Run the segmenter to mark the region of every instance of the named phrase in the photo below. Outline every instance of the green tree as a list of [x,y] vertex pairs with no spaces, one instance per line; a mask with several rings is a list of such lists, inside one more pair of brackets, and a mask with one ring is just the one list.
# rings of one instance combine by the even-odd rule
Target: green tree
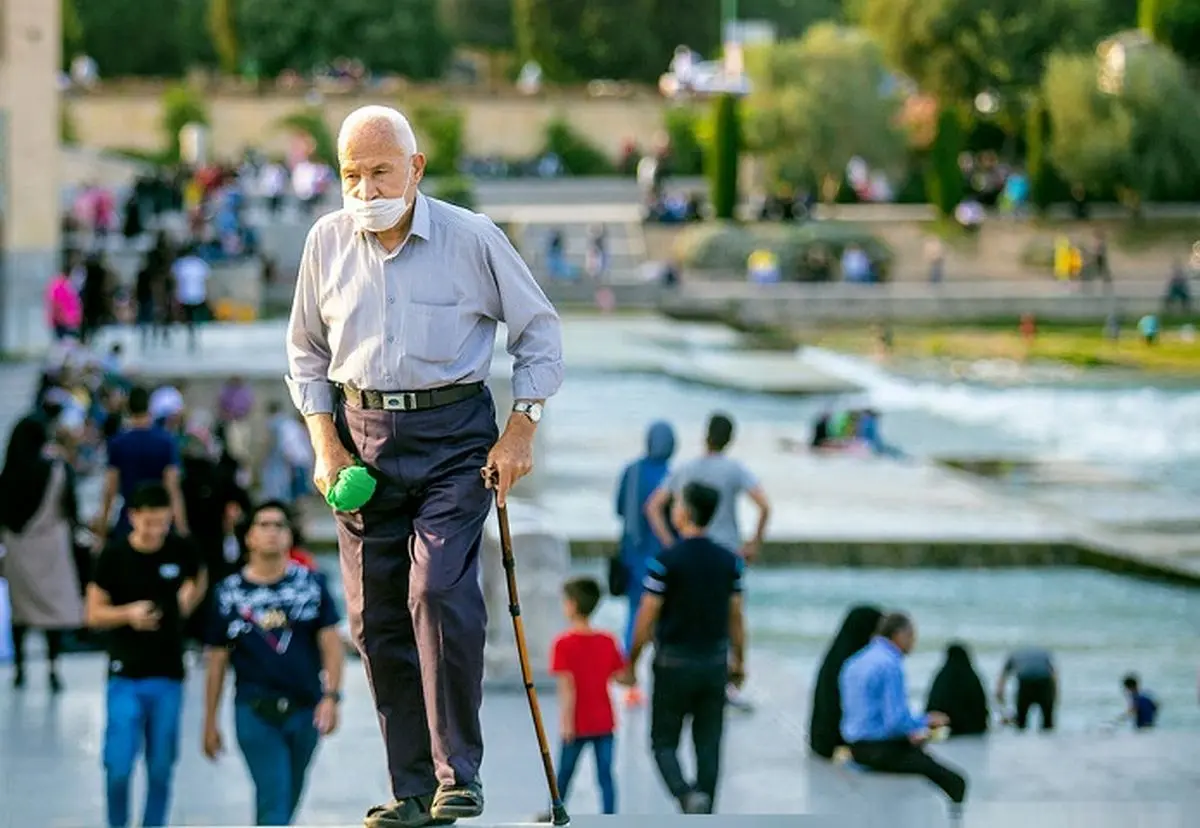
[[1194,137],[1200,133],[1200,103],[1182,61],[1168,49],[1154,44],[1126,49],[1126,68],[1122,82],[1107,93],[1097,83],[1099,66],[1094,55],[1052,55],[1041,90],[1051,119],[1050,158],[1068,183],[1096,191],[1111,185],[1128,205],[1136,209],[1147,198],[1166,198],[1183,193],[1200,181],[1200,149]]
[[665,70],[671,54],[659,55],[659,40],[645,22],[653,17],[656,0],[609,0],[605,3],[567,2],[560,0],[514,0],[514,27],[519,56],[522,61],[533,59],[540,65],[547,80],[562,82],[580,82],[599,78],[654,80]]
[[739,17],[744,20],[763,20],[773,24],[778,39],[792,39],[805,33],[809,27],[818,22],[843,22],[846,16],[845,11],[846,4],[840,0],[739,0]]
[[209,0],[207,20],[209,34],[215,51],[217,55],[220,68],[226,75],[235,75],[238,70],[238,44],[236,34],[236,22],[235,18],[236,0]]
[[849,161],[857,155],[876,167],[891,167],[904,159],[905,139],[896,125],[897,101],[883,93],[887,75],[879,49],[862,31],[825,23],[813,26],[802,40],[779,42],[747,62],[754,90],[744,103],[748,151],[764,161],[770,174],[778,181],[797,184],[816,180],[827,198],[835,194]]
[[1056,49],[1089,49],[1100,34],[1096,29],[1100,0],[996,0],[982,5],[975,0],[859,0],[855,9],[858,20],[875,36],[891,66],[916,81],[923,90],[949,100],[969,100],[984,90],[1013,91],[1037,85],[1048,53]]
[[395,73],[420,80],[439,78],[453,47],[442,27],[437,8],[427,0],[392,0],[384,5],[374,0],[337,0],[336,4],[317,0],[242,0],[237,5],[237,35],[247,61],[254,63],[265,76],[275,76],[287,68],[304,72],[340,57],[356,57],[369,69],[378,73]]
[[742,129],[738,101],[732,94],[721,94],[714,99],[714,137],[706,159],[710,188],[710,196],[716,219],[729,221],[735,218],[739,196],[738,187],[738,167],[742,145]]
[[455,43],[489,52],[507,52],[515,49],[513,0],[437,0],[440,19],[447,34]]
[[959,154],[963,150],[965,139],[962,121],[962,115],[957,106],[943,103],[938,114],[936,135],[930,152],[929,167],[925,177],[927,198],[934,204],[943,218],[951,216],[963,197],[963,176],[958,162]]
[[211,63],[213,56],[211,42],[204,24],[206,0],[87,0],[76,4],[77,17],[82,33],[81,51],[94,58],[103,77],[149,76],[154,77],[180,77],[193,65]]
[[1171,48],[1185,60],[1192,64],[1200,64],[1200,3],[1195,0],[1157,0],[1158,20],[1155,29],[1155,39]]
[[76,6],[75,0],[61,0],[62,60],[63,69],[69,68],[71,61],[84,51],[84,37],[82,25]]

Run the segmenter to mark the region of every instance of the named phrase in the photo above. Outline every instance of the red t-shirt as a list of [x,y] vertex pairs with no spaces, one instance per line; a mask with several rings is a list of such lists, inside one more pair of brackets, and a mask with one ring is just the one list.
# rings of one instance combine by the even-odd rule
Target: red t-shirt
[[609,735],[615,731],[615,719],[609,689],[609,681],[624,667],[625,662],[614,636],[607,632],[571,630],[556,638],[551,649],[550,668],[552,673],[570,675],[573,679],[575,694],[574,726],[576,739]]

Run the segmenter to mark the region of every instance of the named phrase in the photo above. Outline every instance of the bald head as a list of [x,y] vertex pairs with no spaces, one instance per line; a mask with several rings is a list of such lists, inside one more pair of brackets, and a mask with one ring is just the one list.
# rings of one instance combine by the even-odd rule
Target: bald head
[[407,118],[394,108],[378,105],[368,105],[355,110],[345,118],[339,130],[337,146],[339,158],[344,157],[349,149],[358,144],[369,143],[379,146],[391,145],[403,151],[406,156],[415,155],[418,151],[415,135]]

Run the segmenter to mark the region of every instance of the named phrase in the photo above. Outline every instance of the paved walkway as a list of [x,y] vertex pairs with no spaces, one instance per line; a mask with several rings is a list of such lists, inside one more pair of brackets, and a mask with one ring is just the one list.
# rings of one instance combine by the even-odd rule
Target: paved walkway
[[[1175,826],[1183,826],[1184,807],[1200,807],[1200,772],[1195,763],[1195,733],[1046,736],[1005,734],[936,746],[935,752],[967,771],[973,786],[968,826]],[[100,757],[103,733],[102,657],[74,656],[65,661],[66,694],[54,701],[46,693],[36,663],[28,687],[20,694],[0,688],[0,827],[94,828],[104,810]],[[724,814],[853,814],[855,825],[924,828],[943,825],[943,800],[931,787],[917,780],[872,776],[815,762],[804,755],[803,710],[790,710],[768,699],[755,715],[730,715],[719,809]],[[349,664],[343,728],[319,750],[299,825],[354,825],[366,806],[383,797],[386,787],[381,746],[361,667]],[[544,805],[544,789],[536,745],[523,695],[490,693],[485,700],[484,721],[489,745],[483,773],[488,795],[488,824],[526,820]],[[201,679],[195,670],[189,682],[174,807],[174,825],[241,825],[249,818],[251,793],[239,756],[229,754],[213,765],[199,753]],[[622,715],[616,764],[622,813],[666,816],[673,810],[647,755],[646,711],[636,710]],[[573,813],[596,814],[598,801],[590,759],[584,759],[569,799]],[[552,731],[557,720],[553,699],[544,699],[547,725]],[[1151,822],[1138,822],[1135,815],[1156,814]],[[225,738],[233,739],[232,724],[226,719]]]

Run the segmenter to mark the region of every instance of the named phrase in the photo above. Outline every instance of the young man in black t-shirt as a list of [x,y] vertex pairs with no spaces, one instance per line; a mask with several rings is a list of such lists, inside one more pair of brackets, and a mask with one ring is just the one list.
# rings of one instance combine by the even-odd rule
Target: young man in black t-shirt
[[109,656],[104,764],[106,770],[108,827],[123,828],[129,824],[129,787],[134,767],[144,741],[148,784],[142,826],[167,826],[173,773],[177,755],[182,703],[184,622],[202,597],[196,581],[200,568],[198,555],[188,541],[171,534],[172,500],[162,483],[146,483],[133,492],[128,505],[132,529],[127,537],[113,538],[101,552],[87,596],[87,623],[92,629],[107,630]]
[[252,510],[245,540],[250,557],[246,566],[217,584],[209,623],[203,749],[208,759],[215,760],[224,748],[219,722],[219,709],[228,667],[232,665],[236,680],[234,715],[237,741],[255,786],[256,825],[290,825],[300,802],[309,765],[321,737],[331,735],[336,728],[345,648],[337,632],[338,613],[322,576],[290,561],[289,553],[293,540],[290,515],[282,502],[268,501]]
[[[701,482],[686,484],[672,506],[672,520],[682,539],[649,563],[636,625],[634,645],[623,682],[636,682],[635,667],[642,651],[653,638],[655,649],[651,703],[651,748],[662,778],[684,813],[712,813],[718,780],[727,684],[740,687],[745,677],[745,643],[742,598],[743,559],[727,547],[711,541],[705,532],[719,505],[720,493]],[[696,757],[696,783],[690,785],[684,778],[677,754],[683,725],[689,718]]]

